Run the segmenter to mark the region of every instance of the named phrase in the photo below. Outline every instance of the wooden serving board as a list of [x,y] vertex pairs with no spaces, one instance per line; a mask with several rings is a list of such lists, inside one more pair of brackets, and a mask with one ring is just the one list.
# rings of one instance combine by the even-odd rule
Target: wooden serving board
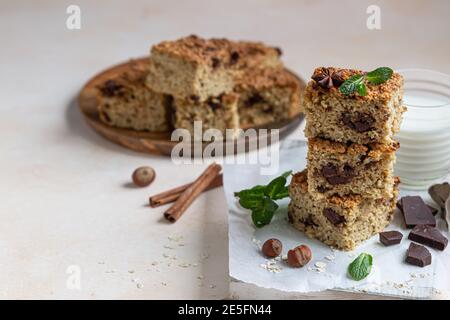
[[[107,139],[111,141],[134,151],[154,154],[170,156],[173,147],[179,143],[178,141],[171,141],[171,132],[155,132],[141,131],[119,128],[110,126],[100,121],[98,110],[98,102],[96,96],[98,86],[107,80],[116,76],[126,71],[130,68],[130,61],[112,67],[96,75],[85,84],[80,93],[78,99],[78,104],[83,115],[88,124],[98,133]],[[253,128],[257,129],[261,128],[274,129],[279,129],[279,138],[281,139],[298,127],[304,116],[300,113],[287,120],[280,123],[269,123],[263,126]],[[148,63],[148,56],[134,60],[134,63]],[[301,90],[305,88],[305,83],[301,78],[294,74],[299,80],[301,84]],[[267,137],[259,134],[257,139],[264,139]],[[205,148],[209,143],[204,142],[202,148]],[[251,144],[248,140],[246,145]],[[270,143],[270,138],[267,142]]]

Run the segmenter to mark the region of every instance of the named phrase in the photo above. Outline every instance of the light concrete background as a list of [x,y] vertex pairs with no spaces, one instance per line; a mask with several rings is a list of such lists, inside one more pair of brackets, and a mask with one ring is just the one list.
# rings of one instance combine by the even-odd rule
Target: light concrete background
[[[118,62],[147,54],[150,45],[162,40],[193,34],[240,39],[260,40],[282,47],[285,64],[307,79],[315,66],[332,65],[368,69],[384,65],[396,68],[417,67],[434,69],[450,73],[449,53],[450,1],[365,1],[314,1],[274,0],[234,1],[9,1],[1,0],[0,5],[0,137],[0,298],[76,298],[224,298],[228,296],[227,246],[227,222],[225,201],[221,190],[212,191],[198,199],[180,221],[173,225],[161,220],[163,208],[151,209],[145,205],[149,195],[193,180],[205,166],[176,167],[166,158],[144,155],[125,150],[99,137],[85,124],[73,101],[81,86],[98,71]],[[135,189],[129,186],[129,177],[134,168],[145,163],[156,168],[157,179],[148,189]],[[82,29],[71,31],[66,28],[66,7],[71,4],[80,5],[82,15]],[[381,30],[368,30],[366,9],[371,3],[381,7]],[[70,289],[73,278],[66,272],[69,265],[81,272],[81,290]],[[177,242],[167,236],[184,237]]]

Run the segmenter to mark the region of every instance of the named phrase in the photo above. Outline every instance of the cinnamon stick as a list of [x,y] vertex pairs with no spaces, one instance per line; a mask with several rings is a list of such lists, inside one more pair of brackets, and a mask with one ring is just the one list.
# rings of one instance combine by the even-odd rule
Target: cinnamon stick
[[[166,191],[152,196],[149,199],[149,203],[151,207],[158,207],[170,203],[175,202],[187,188],[191,186],[194,183],[188,183],[183,185]],[[223,178],[222,174],[218,174],[214,179],[207,187],[204,191],[207,191],[219,187],[223,185]]]
[[219,174],[222,168],[219,164],[213,163],[195,180],[193,184],[186,189],[169,209],[168,208],[164,214],[165,218],[172,222],[176,222],[182,215],[193,201],[204,191]]

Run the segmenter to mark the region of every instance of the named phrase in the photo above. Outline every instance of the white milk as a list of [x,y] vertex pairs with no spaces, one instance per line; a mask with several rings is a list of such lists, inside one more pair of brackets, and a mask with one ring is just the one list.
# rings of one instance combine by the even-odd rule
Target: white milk
[[438,97],[413,95],[405,92],[404,99],[404,104],[408,107],[408,111],[404,115],[400,131],[397,135],[397,138],[400,143],[400,148],[397,153],[397,161],[395,167],[395,173],[400,177],[403,184],[411,188],[420,188],[425,187],[434,181],[443,177],[449,173],[450,165],[450,105],[442,106],[450,103],[445,97]]

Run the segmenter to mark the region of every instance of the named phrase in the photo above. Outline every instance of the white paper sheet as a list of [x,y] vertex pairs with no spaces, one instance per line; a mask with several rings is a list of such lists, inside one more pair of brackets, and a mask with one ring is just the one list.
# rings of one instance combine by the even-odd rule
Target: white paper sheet
[[[401,244],[389,247],[383,246],[375,235],[352,252],[346,252],[334,250],[316,240],[307,238],[304,234],[294,229],[287,221],[287,209],[288,199],[283,200],[271,224],[259,229],[253,226],[249,211],[240,207],[233,194],[234,192],[258,184],[265,184],[274,177],[261,176],[258,165],[224,165],[224,185],[229,211],[229,264],[230,276],[239,281],[254,284],[261,287],[291,292],[311,292],[332,289],[359,291],[377,294],[421,298],[449,296],[450,288],[450,248],[442,251],[429,248],[432,255],[432,264],[423,268],[406,264],[404,260],[410,242],[407,238],[410,230],[405,228],[399,212],[387,230],[398,230],[404,234]],[[273,237],[280,239],[283,244],[283,255],[290,249],[300,244],[307,244],[312,250],[313,258],[309,264],[303,268],[290,268],[284,261],[267,259],[260,253],[260,247],[264,241]],[[279,173],[289,170],[300,171],[304,169],[306,164],[306,142],[298,140],[284,140],[280,145],[280,166]],[[370,253],[373,257],[373,270],[366,279],[358,282],[349,278],[347,274],[347,266],[362,252]],[[401,189],[401,195],[421,195],[425,201],[432,203],[426,192],[406,191]],[[316,271],[315,263],[319,261],[326,263],[325,272]],[[444,223],[439,216],[438,225],[445,236],[450,236],[444,227]],[[279,273],[269,271],[266,267],[268,263],[273,265],[273,269],[280,269]]]

